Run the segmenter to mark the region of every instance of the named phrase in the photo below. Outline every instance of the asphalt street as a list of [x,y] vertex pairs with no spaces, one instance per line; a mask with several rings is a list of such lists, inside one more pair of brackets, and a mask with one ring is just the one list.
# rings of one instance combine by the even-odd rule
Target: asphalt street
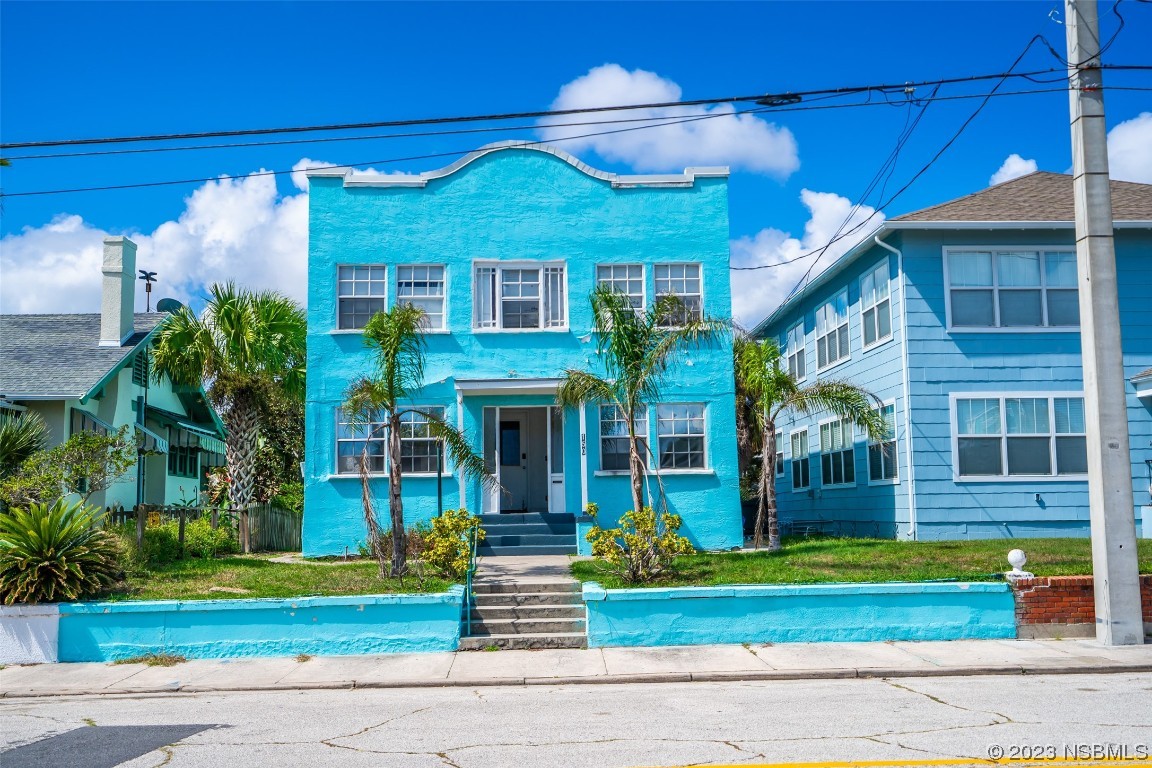
[[0,760],[3,768],[99,768],[116,765],[133,767],[364,766],[503,768],[526,766],[587,767],[826,763],[833,761],[880,761],[895,765],[987,765],[987,756],[1057,756],[1045,765],[1094,764],[1060,759],[1089,756],[1095,748],[1138,758],[1152,747],[1152,674],[1001,676],[710,683],[427,688],[54,697],[0,701]]

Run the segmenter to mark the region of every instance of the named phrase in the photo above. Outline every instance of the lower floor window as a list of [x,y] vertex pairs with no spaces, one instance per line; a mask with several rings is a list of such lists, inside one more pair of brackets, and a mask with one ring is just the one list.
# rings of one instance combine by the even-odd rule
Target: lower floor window
[[964,477],[1047,476],[1080,475],[1087,473],[1087,457],[1083,397],[1007,396],[957,398],[955,408],[957,430],[955,453],[957,476]]
[[195,447],[174,445],[170,444],[168,455],[168,474],[172,476],[193,478],[198,476],[199,464],[199,449]]
[[[600,406],[601,471],[628,471],[630,467],[630,449],[628,435],[628,424],[624,409],[612,404]],[[642,408],[637,411],[634,421],[634,430],[637,437],[641,463],[647,467],[647,439],[648,423],[646,410]]]
[[401,472],[405,474],[416,473],[434,473],[442,469],[442,443],[432,435],[432,417],[443,421],[444,407],[422,407],[417,410],[408,410],[401,413],[400,437],[401,441]]
[[657,410],[658,423],[657,430],[659,453],[659,465],[661,469],[702,469],[706,468],[704,441],[704,405],[700,403],[658,405]]
[[869,479],[874,482],[898,479],[898,466],[896,448],[894,413],[894,404],[889,404],[881,407],[879,413],[884,423],[884,434],[878,439],[870,440],[868,445]]
[[808,434],[806,429],[791,434],[790,440],[791,444],[791,454],[792,486],[793,490],[804,490],[810,486],[810,466]]
[[366,460],[368,472],[381,474],[385,469],[385,423],[375,420],[368,423],[355,423],[341,410],[337,424],[337,473],[342,474],[354,474],[359,473],[362,457]]
[[855,484],[853,439],[851,422],[847,418],[820,424],[821,446],[821,478],[824,486]]

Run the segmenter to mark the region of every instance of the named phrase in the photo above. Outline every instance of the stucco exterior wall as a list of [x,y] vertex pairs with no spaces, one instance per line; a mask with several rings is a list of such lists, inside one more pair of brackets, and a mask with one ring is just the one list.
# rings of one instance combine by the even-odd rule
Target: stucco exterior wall
[[[356,376],[369,372],[371,363],[360,333],[336,331],[338,264],[387,264],[388,303],[395,301],[397,265],[446,264],[446,332],[427,334],[426,386],[413,403],[445,406],[447,419],[461,424],[479,453],[484,405],[551,405],[551,396],[464,395],[462,415],[457,415],[457,380],[557,378],[568,368],[602,370],[593,339],[590,303],[597,264],[644,263],[647,300],[655,297],[653,263],[701,263],[705,313],[730,318],[726,178],[696,178],[691,186],[620,188],[588,174],[552,154],[525,149],[507,149],[487,154],[448,176],[428,181],[425,187],[345,187],[342,178],[312,178],[310,199],[308,380],[304,542],[305,555],[341,554],[364,539],[357,478],[335,476],[335,418],[346,387]],[[702,548],[725,548],[741,544],[734,430],[734,391],[729,340],[711,346],[685,352],[665,379],[662,402],[706,402],[708,472],[663,476],[671,507],[686,516],[686,533]],[[568,326],[565,330],[473,331],[473,261],[562,260],[566,263]],[[608,518],[623,512],[627,505],[618,500],[625,478],[597,476],[598,419],[594,409],[588,411],[589,501],[598,501]],[[579,417],[573,410],[564,415],[566,511],[580,512]],[[405,518],[410,523],[435,514],[435,478],[413,478],[404,480]],[[479,483],[466,482],[462,498],[456,476],[444,482],[445,505],[480,510]],[[384,510],[386,478],[373,481]],[[648,423],[655,434],[654,412]]]

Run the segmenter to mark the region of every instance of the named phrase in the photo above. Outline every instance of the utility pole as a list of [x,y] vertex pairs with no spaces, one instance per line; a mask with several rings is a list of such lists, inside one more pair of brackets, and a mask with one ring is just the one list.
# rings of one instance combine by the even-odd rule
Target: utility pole
[[1123,365],[1102,79],[1097,0],[1065,0],[1065,21],[1067,40],[1080,317],[1085,401],[1087,455],[1097,641],[1105,645],[1140,645],[1144,637],[1136,544],[1132,471]]

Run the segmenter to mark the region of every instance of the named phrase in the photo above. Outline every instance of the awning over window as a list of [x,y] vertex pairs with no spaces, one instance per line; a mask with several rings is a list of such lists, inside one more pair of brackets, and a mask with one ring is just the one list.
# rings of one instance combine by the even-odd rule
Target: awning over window
[[226,444],[221,440],[212,432],[204,428],[185,422],[176,422],[179,428],[195,436],[198,441],[200,448],[210,452],[222,454],[226,454]]
[[167,454],[169,450],[168,441],[140,424],[135,424],[138,446],[143,453],[158,454]]

